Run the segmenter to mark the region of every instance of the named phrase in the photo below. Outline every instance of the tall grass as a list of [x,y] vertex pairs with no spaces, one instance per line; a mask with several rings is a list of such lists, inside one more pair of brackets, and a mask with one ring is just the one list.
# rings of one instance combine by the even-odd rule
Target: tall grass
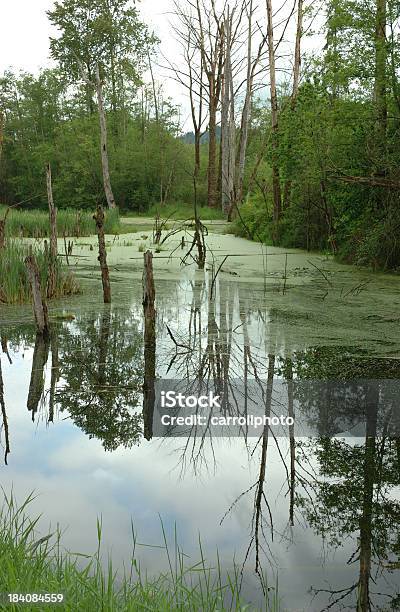
[[[29,302],[31,299],[31,292],[25,264],[25,259],[28,253],[28,246],[16,242],[12,240],[8,240],[5,247],[0,250],[0,303],[13,304],[20,304]],[[59,259],[57,262],[57,279],[55,297],[61,297],[75,294],[79,292],[79,287],[72,274],[66,270]],[[37,248],[33,248],[33,252],[36,258],[43,290],[46,288],[49,267],[47,258],[44,252]]]
[[[158,205],[154,205],[145,212],[141,213],[133,213],[133,216],[142,217],[155,217],[158,212],[163,219],[169,218],[179,220],[183,220],[193,218],[194,214],[194,206],[186,203],[179,203],[169,204],[169,203],[162,206]],[[203,220],[224,220],[225,218],[223,211],[218,208],[213,208],[205,206],[206,207],[198,207],[198,215]],[[131,216],[129,212],[126,216]]]
[[[8,215],[6,226],[6,237],[24,237],[43,238],[49,236],[49,217],[47,211],[41,210],[25,210],[11,209]],[[59,236],[75,237],[89,236],[96,233],[95,223],[93,219],[93,212],[70,209],[58,210],[57,219],[57,228]],[[105,211],[105,232],[109,234],[118,234],[120,229],[119,213],[118,209]],[[0,218],[3,218],[6,210],[4,207],[0,207]]]
[[[183,611],[196,612],[210,612],[228,610],[238,611],[255,609],[245,605],[240,599],[240,577],[238,569],[230,575],[224,574],[217,559],[215,567],[211,568],[204,557],[200,542],[199,547],[199,562],[190,566],[177,543],[176,533],[173,548],[168,545],[166,535],[162,524],[163,544],[157,549],[165,555],[169,571],[152,579],[142,572],[137,556],[139,544],[132,527],[132,556],[129,568],[125,568],[123,575],[118,575],[109,558],[107,569],[103,568],[101,549],[102,535],[102,523],[97,520],[97,533],[98,543],[97,552],[92,556],[66,552],[62,546],[60,531],[41,537],[37,534],[38,518],[30,519],[28,515],[28,507],[34,498],[31,494],[22,505],[18,506],[12,494],[8,495],[3,491],[3,503],[0,512],[0,592],[51,593],[64,593],[64,605],[62,609],[73,612],[118,612],[136,612],[142,610],[165,612]],[[279,608],[276,596],[273,602],[264,604],[261,609],[276,612]],[[6,608],[10,610],[20,610],[15,603]],[[39,608],[25,605],[24,610],[34,610]]]

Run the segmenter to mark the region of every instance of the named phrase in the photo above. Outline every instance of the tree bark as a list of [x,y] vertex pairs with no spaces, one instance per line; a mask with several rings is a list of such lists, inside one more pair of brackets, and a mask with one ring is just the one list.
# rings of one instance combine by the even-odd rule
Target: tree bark
[[246,90],[245,99],[241,119],[240,135],[238,153],[236,162],[235,179],[235,193],[236,203],[242,202],[243,196],[243,185],[247,146],[252,103],[254,72],[258,63],[261,53],[263,42],[259,48],[259,52],[256,60],[252,65],[252,45],[253,27],[252,23],[253,11],[253,0],[250,0],[248,11],[248,28],[247,51],[247,63]]
[[388,53],[387,48],[386,30],[387,8],[387,0],[376,0],[375,42],[375,75],[374,94],[376,113],[377,165],[377,174],[382,175],[386,174],[386,144],[387,122],[387,57]]
[[104,229],[104,220],[105,218],[103,209],[99,204],[95,214],[93,217],[95,221],[97,230],[99,253],[98,260],[100,264],[102,277],[103,295],[104,303],[111,303],[111,291],[109,275],[109,271],[107,263],[107,259]]
[[[293,85],[291,99],[291,109],[293,113],[296,107],[299,89],[301,64],[301,42],[303,31],[303,0],[298,0],[297,23],[296,34],[293,79]],[[292,185],[292,179],[288,178],[284,184],[283,205],[284,209],[288,208],[290,204]],[[289,147],[292,145],[289,142]]]
[[223,211],[227,216],[231,208],[231,203],[234,198],[235,145],[234,115],[233,92],[233,81],[231,59],[231,21],[230,12],[228,6],[225,22],[225,54],[224,75],[222,92],[221,111],[221,202]]
[[50,237],[49,269],[47,288],[47,298],[55,297],[57,281],[57,254],[58,256],[57,247],[57,210],[54,205],[52,187],[52,179],[50,162],[48,163],[46,168],[47,190],[49,213]]
[[272,171],[273,195],[274,243],[277,239],[277,226],[281,216],[281,196],[280,173],[277,156],[278,158],[279,136],[278,132],[279,126],[278,101],[277,94],[276,74],[275,53],[274,40],[273,17],[272,0],[266,0],[267,16],[267,31],[269,58],[270,74],[271,121],[272,137],[271,139],[272,151]]
[[208,159],[208,206],[213,207],[217,207],[217,162],[216,155],[217,151],[216,138],[216,126],[217,102],[212,91],[214,87],[210,85],[209,119],[209,125],[208,134],[209,138]]
[[107,125],[103,97],[103,85],[100,77],[99,66],[96,67],[96,86],[99,117],[100,125],[101,147],[101,155],[103,179],[104,189],[108,206],[110,208],[116,208],[116,205],[112,189],[109,168],[109,164],[107,144]]
[[42,335],[48,335],[49,331],[49,325],[47,304],[42,296],[41,286],[39,272],[35,257],[31,252],[25,260],[27,271],[32,293],[33,306],[35,319],[38,333]]

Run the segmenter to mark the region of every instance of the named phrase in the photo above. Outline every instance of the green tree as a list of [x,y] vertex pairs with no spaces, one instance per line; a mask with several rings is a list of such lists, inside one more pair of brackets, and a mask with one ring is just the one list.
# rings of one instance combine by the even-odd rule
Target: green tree
[[[130,0],[65,0],[56,2],[54,9],[48,12],[49,21],[60,30],[60,37],[50,39],[51,54],[59,63],[61,68],[72,84],[82,79],[82,66],[90,82],[94,82],[96,67],[101,66],[102,74],[109,83],[109,97],[113,112],[124,107],[127,89],[139,84],[147,51],[153,40],[145,24],[140,20],[135,3]],[[84,83],[86,101],[88,113],[94,113],[93,90],[89,83]]]

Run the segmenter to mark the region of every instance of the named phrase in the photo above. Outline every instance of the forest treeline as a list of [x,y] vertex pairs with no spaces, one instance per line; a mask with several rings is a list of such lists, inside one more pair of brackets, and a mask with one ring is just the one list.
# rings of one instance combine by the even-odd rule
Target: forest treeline
[[[122,212],[143,212],[155,204],[186,203],[221,208],[244,236],[285,246],[328,250],[349,261],[390,270],[400,266],[400,138],[400,0],[334,0],[258,3],[254,0],[170,0],[171,40],[159,42],[142,19],[137,4],[129,0],[59,0],[47,15],[59,34],[49,41],[54,65],[34,75],[9,69],[0,79],[0,202],[9,205],[28,200],[24,206],[46,207],[44,168],[49,161],[52,167],[54,196],[58,207],[92,208],[111,199],[104,193],[104,131],[99,131],[99,85],[102,91],[107,127],[107,154],[113,197]],[[187,104],[181,107],[167,95],[163,81],[168,79],[187,95]]]

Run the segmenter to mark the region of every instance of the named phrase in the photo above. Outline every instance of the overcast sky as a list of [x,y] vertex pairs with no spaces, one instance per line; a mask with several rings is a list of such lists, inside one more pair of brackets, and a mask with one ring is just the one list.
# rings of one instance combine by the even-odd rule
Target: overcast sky
[[[49,65],[49,36],[55,34],[48,21],[46,13],[54,4],[53,0],[2,0],[1,17],[2,24],[0,42],[0,71],[11,66],[29,71],[36,71],[41,67]],[[167,19],[167,15],[171,5],[169,0],[146,0],[138,5],[145,21],[157,34],[161,39],[168,40],[169,29]]]
[[[35,73],[42,67],[52,66],[52,62],[49,58],[49,36],[57,36],[57,31],[51,27],[45,12],[54,6],[54,0],[0,0],[2,2],[1,13],[2,30],[0,38],[0,74],[9,67]],[[143,19],[162,41],[161,50],[165,49],[166,41],[171,40],[168,12],[171,8],[171,0],[144,0],[138,4]],[[155,69],[156,77],[163,82],[166,95],[173,97],[175,102],[186,108],[184,92],[178,89],[174,81],[165,79],[165,71]],[[173,59],[173,47],[168,46],[168,56]],[[186,123],[185,113],[189,112],[183,109],[182,120]]]

